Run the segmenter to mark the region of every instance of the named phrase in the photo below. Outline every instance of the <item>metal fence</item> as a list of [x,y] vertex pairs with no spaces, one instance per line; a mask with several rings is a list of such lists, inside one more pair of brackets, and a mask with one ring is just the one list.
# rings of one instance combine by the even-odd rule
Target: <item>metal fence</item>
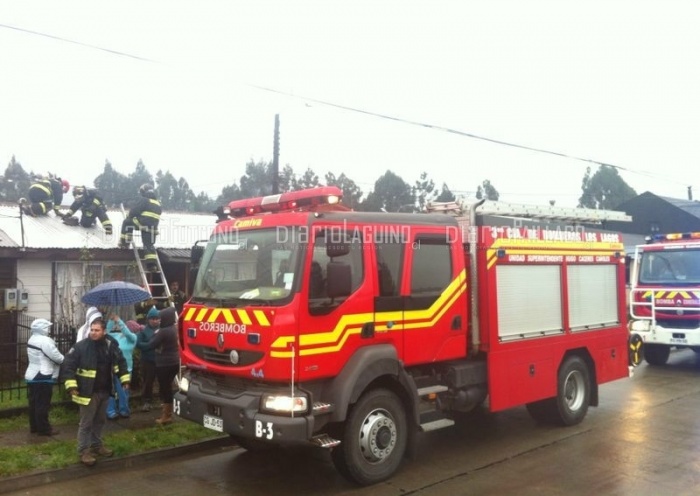
[[[27,342],[31,334],[31,324],[36,318],[21,312],[3,312],[0,318],[0,409],[8,401],[26,399],[26,386],[24,380],[24,375],[28,365],[27,348]],[[51,328],[50,335],[55,341],[60,352],[65,355],[75,342],[77,329],[66,324],[55,323]],[[139,354],[136,350],[134,354],[132,381],[132,388],[140,387],[139,360]]]
[[[0,326],[2,326],[2,332],[0,336],[0,403],[7,401],[26,397],[24,379],[24,374],[28,366],[27,349],[26,344],[31,334],[31,324],[35,317],[19,312],[5,312],[0,320]],[[76,329],[66,325],[54,324],[51,328],[51,334],[59,350],[65,355],[75,341]]]

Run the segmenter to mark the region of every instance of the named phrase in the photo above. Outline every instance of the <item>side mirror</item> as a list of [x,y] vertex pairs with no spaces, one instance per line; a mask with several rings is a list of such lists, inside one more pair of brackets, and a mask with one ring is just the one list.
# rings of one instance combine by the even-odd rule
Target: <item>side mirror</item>
[[[198,241],[191,247],[190,262],[192,267],[198,267],[200,261],[203,255],[206,243],[206,241]],[[202,245],[199,243],[205,243]]]

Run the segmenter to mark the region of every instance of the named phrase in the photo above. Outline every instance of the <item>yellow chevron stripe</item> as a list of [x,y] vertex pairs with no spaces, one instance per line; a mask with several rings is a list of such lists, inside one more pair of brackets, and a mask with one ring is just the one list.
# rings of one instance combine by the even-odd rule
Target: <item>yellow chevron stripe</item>
[[246,311],[242,309],[237,309],[237,313],[238,317],[243,324],[247,325],[251,325],[252,321]]
[[195,319],[197,321],[203,321],[208,311],[208,309],[206,308],[201,308]]
[[253,313],[255,317],[258,321],[261,326],[270,326],[270,324],[264,312],[260,310],[254,310]]
[[184,317],[185,320],[192,320],[192,318],[196,310],[195,308],[189,308],[186,313]]

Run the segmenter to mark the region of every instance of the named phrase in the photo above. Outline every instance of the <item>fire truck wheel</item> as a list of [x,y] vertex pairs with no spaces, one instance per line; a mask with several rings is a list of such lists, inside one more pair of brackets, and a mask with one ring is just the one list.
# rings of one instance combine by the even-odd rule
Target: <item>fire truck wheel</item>
[[582,421],[587,413],[590,399],[590,376],[588,368],[584,360],[577,356],[571,356],[565,360],[560,369],[558,375],[557,396],[525,405],[530,416],[539,423],[569,426],[577,424]]
[[349,412],[341,436],[341,444],[332,451],[332,460],[337,470],[346,478],[360,485],[370,485],[387,479],[392,476],[401,464],[407,445],[407,422],[404,407],[396,394],[386,389],[374,389],[363,394]]
[[646,344],[644,348],[644,357],[647,363],[654,366],[661,366],[666,364],[668,360],[670,353],[670,346],[661,345],[655,344]]
[[556,400],[556,405],[557,413],[555,421],[561,425],[570,426],[580,423],[586,415],[589,406],[591,390],[590,381],[590,374],[586,362],[581,358],[577,356],[571,356],[564,361],[559,371],[558,378],[558,390]]

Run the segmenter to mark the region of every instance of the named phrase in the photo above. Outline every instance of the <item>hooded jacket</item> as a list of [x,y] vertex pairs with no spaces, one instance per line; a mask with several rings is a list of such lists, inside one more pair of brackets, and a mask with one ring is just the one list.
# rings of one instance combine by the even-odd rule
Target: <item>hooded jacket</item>
[[130,372],[133,370],[133,350],[137,341],[137,335],[131,331],[121,318],[116,322],[110,318],[106,325],[106,331],[108,335],[112,337],[118,342],[120,349],[126,360],[128,368]]
[[139,343],[138,347],[143,350],[155,349],[156,354],[155,359],[156,367],[160,367],[176,365],[180,365],[179,352],[179,342],[176,322],[177,314],[174,307],[168,307],[160,311],[161,322],[161,326],[147,343]]
[[86,323],[84,324],[78,329],[76,339],[76,343],[88,337],[91,324],[95,319],[103,317],[101,312],[97,308],[93,306],[88,308],[86,312]]
[[52,323],[44,319],[35,319],[31,325],[31,330],[32,334],[27,343],[27,352],[29,365],[25,373],[25,379],[28,383],[41,382],[46,382],[55,383],[59,373],[60,366],[64,360],[64,357],[57,348],[54,340],[48,336],[50,327]]

